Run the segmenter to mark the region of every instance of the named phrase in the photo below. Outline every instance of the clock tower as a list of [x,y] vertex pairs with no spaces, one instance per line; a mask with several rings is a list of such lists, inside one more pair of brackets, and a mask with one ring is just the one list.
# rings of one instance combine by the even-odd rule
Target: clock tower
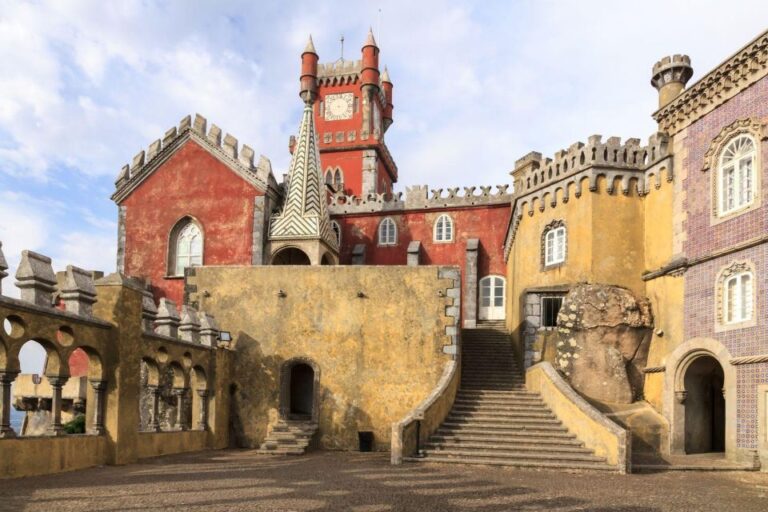
[[321,167],[325,182],[336,192],[365,197],[372,194],[391,193],[393,185],[397,180],[397,168],[385,142],[384,134],[392,123],[392,83],[386,68],[381,72],[379,66],[379,49],[376,44],[373,34],[370,30],[362,49],[361,60],[345,60],[341,58],[334,62],[316,65],[318,58],[311,38],[302,56],[302,81],[307,77],[307,68],[316,66],[316,83],[318,100],[314,104],[315,123],[319,139]]

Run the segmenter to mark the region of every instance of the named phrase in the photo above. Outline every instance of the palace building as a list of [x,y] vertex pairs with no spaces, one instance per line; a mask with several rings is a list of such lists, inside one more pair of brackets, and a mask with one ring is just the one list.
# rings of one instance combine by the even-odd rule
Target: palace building
[[[112,198],[118,207],[117,273],[99,279],[75,267],[56,277],[46,257],[25,251],[17,278],[22,301],[0,296],[0,314],[10,325],[0,336],[0,383],[4,383],[0,447],[12,438],[20,455],[28,448],[6,427],[10,402],[35,416],[37,429],[50,429],[52,450],[72,450],[61,431],[62,390],[69,379],[80,379],[68,415],[79,402],[94,438],[77,439],[80,449],[97,451],[90,463],[119,463],[159,454],[228,446],[256,447],[266,454],[303,453],[306,449],[389,450],[393,460],[627,471],[710,452],[717,467],[768,468],[768,31],[760,35],[692,84],[692,60],[683,54],[665,57],[652,66],[650,83],[658,92],[657,131],[640,140],[592,135],[548,157],[534,151],[522,156],[496,184],[461,188],[412,186],[396,192],[400,172],[412,178],[414,170],[399,169],[385,136],[395,126],[393,81],[370,31],[357,59],[321,64],[311,37],[300,57],[299,92],[303,107],[287,173],[278,180],[268,159],[200,115],[186,117],[121,168]],[[26,383],[22,396],[10,397],[10,382],[17,378],[17,353],[35,330],[49,353],[48,387]],[[35,472],[0,465],[0,476]]]

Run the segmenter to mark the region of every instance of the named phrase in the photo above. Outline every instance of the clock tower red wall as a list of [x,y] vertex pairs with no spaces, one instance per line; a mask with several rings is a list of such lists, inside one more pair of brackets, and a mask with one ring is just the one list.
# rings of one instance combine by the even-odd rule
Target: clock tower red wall
[[340,59],[335,62],[317,65],[318,57],[311,39],[302,55],[302,80],[312,76],[316,77],[318,99],[314,106],[316,126],[319,137],[322,169],[326,181],[336,192],[365,197],[371,194],[391,193],[393,184],[397,181],[397,168],[385,142],[384,134],[392,123],[392,85],[386,68],[381,73],[379,66],[379,49],[370,31],[361,51],[363,57],[357,61]]

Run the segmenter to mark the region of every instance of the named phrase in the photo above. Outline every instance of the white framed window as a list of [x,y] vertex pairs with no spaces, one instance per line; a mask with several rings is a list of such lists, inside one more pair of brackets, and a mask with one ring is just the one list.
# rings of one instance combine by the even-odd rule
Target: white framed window
[[437,219],[434,225],[434,229],[433,238],[435,242],[448,242],[453,241],[454,231],[453,226],[453,222],[450,216],[446,214],[442,214]]
[[331,226],[336,238],[337,243],[337,247],[341,247],[341,229],[340,225],[337,221],[333,220],[335,221],[331,221]]
[[395,245],[397,241],[397,228],[395,222],[390,218],[388,217],[383,219],[379,225],[378,232],[378,245]]
[[748,271],[744,271],[730,276],[726,278],[723,284],[723,308],[722,317],[725,324],[734,324],[746,322],[752,320],[754,299],[753,292],[753,278],[752,273]]
[[544,238],[544,265],[546,266],[558,264],[565,261],[566,253],[566,246],[567,242],[566,237],[566,230],[565,226],[558,226],[545,231]]
[[742,134],[737,136],[725,146],[722,152],[718,168],[717,184],[718,188],[718,215],[723,216],[747,207],[752,204],[755,198],[755,178],[756,146],[753,138],[749,135]]
[[198,224],[190,219],[184,219],[174,230],[174,234],[172,242],[173,253],[171,275],[178,276],[183,276],[186,268],[202,265],[203,261],[203,235]]

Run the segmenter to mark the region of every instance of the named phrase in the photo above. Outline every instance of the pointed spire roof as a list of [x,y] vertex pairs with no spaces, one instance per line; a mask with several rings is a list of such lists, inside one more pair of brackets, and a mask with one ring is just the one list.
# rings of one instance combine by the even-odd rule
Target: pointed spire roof
[[369,30],[366,40],[363,46],[364,47],[368,46],[372,46],[377,47],[377,46],[372,29],[372,26]]
[[381,81],[384,82],[392,83],[389,75],[387,67],[385,65],[384,70],[381,76]]
[[327,210],[325,185],[321,174],[320,159],[312,106],[310,102],[305,106],[299,132],[289,170],[289,182],[284,204],[281,212],[272,218],[269,235],[271,240],[310,240],[315,239],[323,241],[332,248],[338,250],[336,239],[331,227],[330,218]]
[[310,33],[308,41],[303,53],[310,53],[317,54],[314,46],[313,41],[311,34]]

